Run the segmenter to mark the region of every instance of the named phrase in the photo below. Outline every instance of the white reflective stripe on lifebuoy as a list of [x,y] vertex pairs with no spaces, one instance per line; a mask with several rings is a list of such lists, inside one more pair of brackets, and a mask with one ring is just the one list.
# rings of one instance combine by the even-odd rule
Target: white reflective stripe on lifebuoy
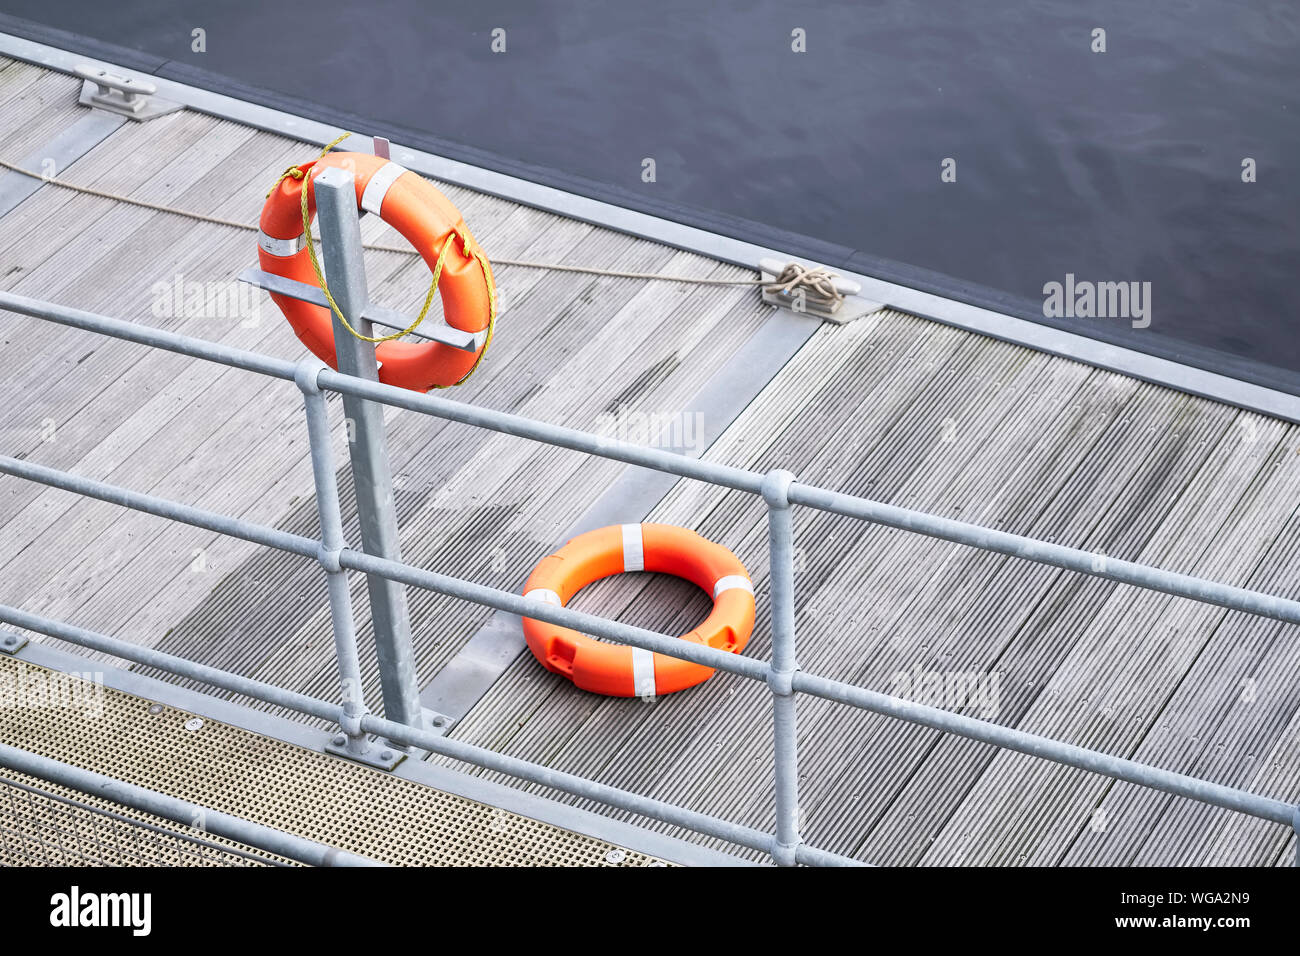
[[261,249],[271,255],[282,258],[294,256],[304,248],[304,239],[302,235],[289,239],[281,239],[270,236],[259,229],[258,244]]
[[646,649],[632,647],[632,665],[635,697],[652,698],[656,696],[656,687],[654,669],[654,653]]
[[525,593],[524,597],[540,601],[557,606],[562,606],[562,602],[558,594],[554,591],[550,589],[540,588],[535,588]]
[[713,591],[713,598],[716,600],[721,593],[727,590],[734,589],[742,589],[753,594],[753,586],[751,580],[744,576],[740,575],[729,575],[721,578],[716,582]]
[[381,215],[382,204],[389,189],[396,180],[408,170],[404,167],[391,161],[380,167],[370,178],[364,190],[361,201],[361,208],[376,215]]
[[644,570],[644,544],[641,524],[621,524],[623,563],[625,572]]

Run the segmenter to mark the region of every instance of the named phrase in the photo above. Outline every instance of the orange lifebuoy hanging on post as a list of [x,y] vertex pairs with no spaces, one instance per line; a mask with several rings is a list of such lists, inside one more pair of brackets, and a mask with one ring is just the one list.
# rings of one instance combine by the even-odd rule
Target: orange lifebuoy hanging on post
[[[435,187],[419,175],[384,158],[362,153],[336,152],[291,170],[277,182],[268,196],[260,217],[259,260],[262,271],[319,287],[305,242],[301,191],[306,188],[308,219],[315,216],[315,199],[311,183],[314,174],[327,167],[342,167],[354,173],[358,209],[378,214],[413,246],[435,274],[447,324],[465,332],[484,333],[484,342],[473,352],[437,342],[380,341],[376,348],[380,382],[422,392],[458,384],[474,370],[488,344],[495,315],[495,294],[490,266],[454,205]],[[303,344],[330,367],[337,367],[331,309],[272,292],[272,296]],[[354,327],[358,317],[344,316]]]
[[[596,580],[631,570],[667,573],[693,582],[714,597],[714,608],[705,621],[682,639],[737,653],[747,645],[756,619],[753,587],[743,563],[727,549],[685,528],[659,524],[627,524],[597,529],[575,537],[539,563],[525,584],[524,595],[563,607],[579,590]],[[573,630],[526,617],[522,629],[531,652],[547,669],[565,676],[581,689],[611,696],[651,698],[695,686],[712,676],[713,668],[641,649],[599,641]]]

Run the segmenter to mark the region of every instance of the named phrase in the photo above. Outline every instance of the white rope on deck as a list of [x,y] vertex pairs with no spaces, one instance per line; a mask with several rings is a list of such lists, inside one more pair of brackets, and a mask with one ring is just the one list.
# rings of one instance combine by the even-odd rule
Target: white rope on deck
[[[794,262],[788,263],[774,281],[762,279],[719,279],[646,272],[615,270],[595,267],[512,259],[492,258],[491,264],[496,265],[651,281],[662,281],[711,286],[756,286],[773,293],[788,293],[801,288],[810,301],[829,305],[845,298],[834,286],[835,274],[821,266],[809,267]],[[163,213],[181,216],[197,221],[248,231],[257,231],[259,226],[133,197],[72,182],[30,170],[0,158],[0,166],[12,172],[72,191]],[[367,249],[409,255],[419,255],[414,249],[376,243],[364,245]]]

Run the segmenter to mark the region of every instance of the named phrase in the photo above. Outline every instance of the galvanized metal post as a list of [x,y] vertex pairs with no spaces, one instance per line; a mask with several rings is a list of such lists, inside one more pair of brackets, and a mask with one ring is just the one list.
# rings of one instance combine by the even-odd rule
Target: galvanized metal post
[[299,361],[295,381],[304,397],[322,548],[318,560],[326,572],[329,603],[343,707],[339,722],[342,733],[334,738],[327,750],[389,770],[400,761],[402,755],[391,747],[373,745],[361,728],[361,718],[370,712],[364,700],[352,602],[346,572],[338,561],[345,543],[337,480],[330,445],[328,414],[325,399],[317,382],[318,373],[327,366],[313,357]]
[[[348,423],[349,446],[363,548],[367,553],[401,562],[398,530],[382,406],[357,397],[343,396]],[[331,294],[354,328],[362,334],[371,335],[371,323],[363,317],[369,302],[363,260],[354,178],[350,171],[331,167],[313,178],[322,238],[324,269]],[[416,679],[406,592],[402,584],[371,574],[367,578],[385,711],[388,719],[417,728],[424,727]],[[336,314],[332,315],[338,371],[372,382],[378,382],[374,345],[352,336]]]
[[1293,861],[1293,867],[1300,867],[1300,805],[1296,805],[1292,819],[1292,827],[1295,838],[1295,851]]
[[772,637],[772,658],[768,681],[773,697],[774,735],[774,766],[776,833],[772,856],[778,866],[794,866],[801,839],[799,832],[797,735],[796,705],[793,678],[797,669],[794,600],[794,561],[792,517],[788,492],[796,477],[788,471],[774,469],[763,478],[761,492],[768,508]]

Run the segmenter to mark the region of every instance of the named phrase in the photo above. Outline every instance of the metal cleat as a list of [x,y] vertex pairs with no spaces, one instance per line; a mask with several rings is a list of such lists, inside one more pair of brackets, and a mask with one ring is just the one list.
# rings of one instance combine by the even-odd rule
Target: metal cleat
[[119,75],[87,65],[78,65],[74,72],[84,80],[79,99],[80,104],[108,111],[138,121],[149,120],[181,109],[181,104],[155,97],[157,88],[155,84],[142,79]]

